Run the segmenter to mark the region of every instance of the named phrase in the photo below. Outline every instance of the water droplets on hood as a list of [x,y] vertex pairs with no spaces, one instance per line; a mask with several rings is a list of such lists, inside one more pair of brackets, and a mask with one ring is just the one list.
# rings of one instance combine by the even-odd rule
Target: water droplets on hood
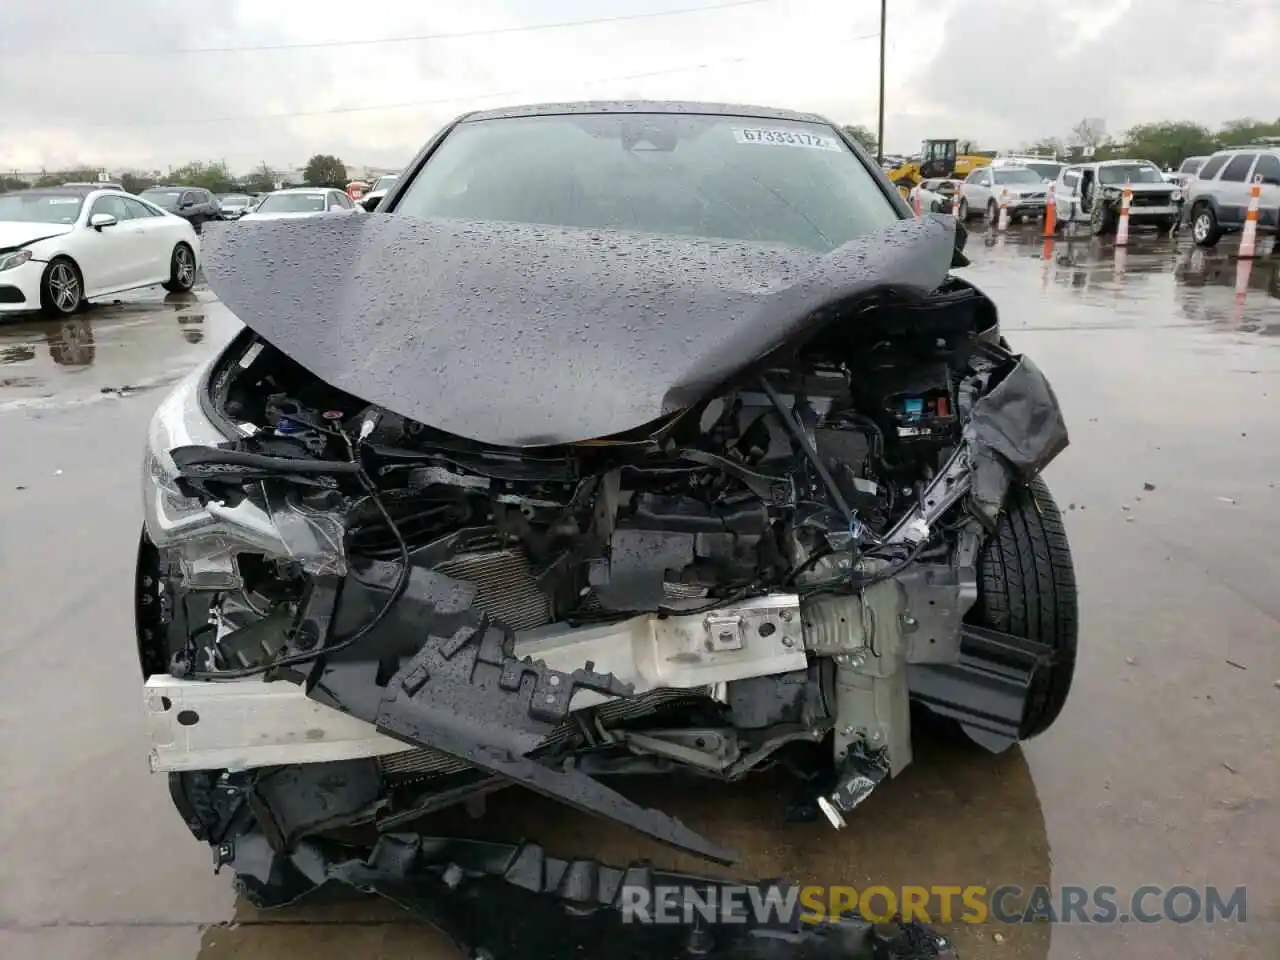
[[905,220],[823,255],[808,250],[721,240],[393,216],[252,222],[209,238],[205,269],[214,290],[239,318],[328,383],[403,415],[460,435],[504,445],[569,441],[620,433],[694,401],[712,384],[787,341],[803,336],[816,307],[885,286],[925,293],[940,284],[950,264],[954,240],[949,223],[938,219]]

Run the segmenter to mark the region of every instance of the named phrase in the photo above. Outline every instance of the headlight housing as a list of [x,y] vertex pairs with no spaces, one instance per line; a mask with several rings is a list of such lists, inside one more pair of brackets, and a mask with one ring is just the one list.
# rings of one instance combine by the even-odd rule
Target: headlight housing
[[1180,202],[1183,198],[1181,190],[1175,189],[1171,194],[1171,200],[1174,202]]
[[199,400],[204,370],[198,370],[184,379],[159,406],[148,429],[142,480],[144,523],[147,535],[156,548],[171,551],[181,568],[185,587],[192,589],[236,590],[244,586],[235,559],[238,554],[251,553],[299,562],[306,573],[343,575],[346,571],[343,542],[345,532],[339,517],[311,510],[292,499],[287,490],[265,490],[259,504],[246,497],[234,505],[213,501],[206,503],[186,495],[179,484],[179,471],[169,451],[187,445],[217,446],[229,439],[203,412]]
[[22,250],[12,251],[8,253],[0,254],[0,272],[6,271],[17,267],[29,262],[32,258],[32,252],[23,248]]

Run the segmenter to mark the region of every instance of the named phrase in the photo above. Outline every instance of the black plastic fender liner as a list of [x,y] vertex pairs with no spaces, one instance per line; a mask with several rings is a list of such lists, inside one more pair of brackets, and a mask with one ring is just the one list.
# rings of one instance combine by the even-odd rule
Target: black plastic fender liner
[[[875,924],[849,913],[834,921],[806,922],[799,899],[761,914],[720,908],[727,902],[747,903],[753,890],[762,899],[766,888],[786,890],[787,884],[748,884],[658,870],[643,862],[620,868],[585,859],[566,860],[550,857],[538,846],[388,833],[363,852],[321,840],[304,840],[289,853],[275,852],[262,834],[254,830],[222,845],[218,861],[235,869],[240,889],[255,906],[266,909],[287,905],[328,883],[341,883],[391,900],[445,932],[468,957],[498,960],[582,960],[606,955],[611,960],[676,960],[685,956],[715,960],[955,960],[951,942],[923,925],[912,923]],[[664,915],[633,909],[636,903],[655,903],[661,898],[672,907],[666,923],[644,922]],[[732,888],[736,900],[724,896]]]

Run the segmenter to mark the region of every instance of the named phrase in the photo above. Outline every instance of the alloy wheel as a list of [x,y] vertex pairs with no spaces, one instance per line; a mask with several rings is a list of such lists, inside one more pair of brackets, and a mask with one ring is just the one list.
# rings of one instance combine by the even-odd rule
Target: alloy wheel
[[1196,217],[1193,224],[1193,233],[1194,239],[1198,242],[1202,242],[1206,240],[1209,235],[1210,229],[1210,218],[1208,212],[1201,212]]
[[51,270],[49,280],[49,286],[52,300],[56,308],[62,313],[72,313],[79,305],[81,298],[80,283],[75,271],[68,263],[56,263]]
[[187,247],[179,247],[175,252],[175,278],[180,285],[187,287],[194,285],[195,272],[194,257]]

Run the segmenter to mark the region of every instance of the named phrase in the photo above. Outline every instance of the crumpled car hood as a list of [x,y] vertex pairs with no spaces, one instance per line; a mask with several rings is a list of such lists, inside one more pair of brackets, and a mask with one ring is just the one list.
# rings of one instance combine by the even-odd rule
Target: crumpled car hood
[[623,433],[695,402],[744,366],[812,330],[815,309],[884,288],[924,296],[945,279],[954,251],[954,225],[934,216],[902,221],[824,254],[782,246],[601,230],[412,217],[393,215],[250,222],[209,235],[204,268],[214,293],[249,327],[321,379],[371,403],[459,436],[502,446],[532,446],[580,441]]

